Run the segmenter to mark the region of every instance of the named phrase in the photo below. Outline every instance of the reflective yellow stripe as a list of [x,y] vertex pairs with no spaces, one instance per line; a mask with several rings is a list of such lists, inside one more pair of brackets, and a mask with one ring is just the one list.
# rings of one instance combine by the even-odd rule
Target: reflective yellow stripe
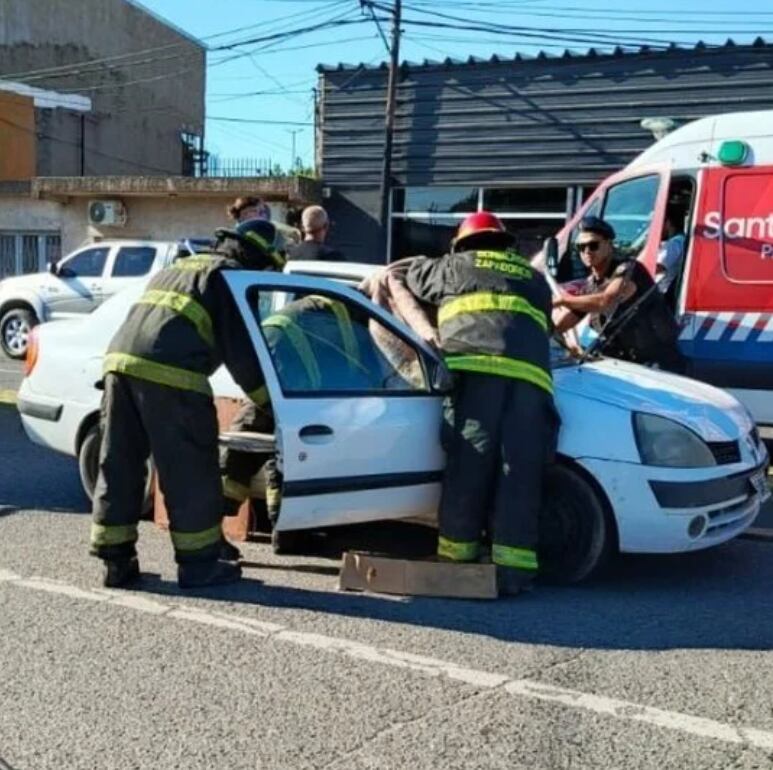
[[181,532],[171,531],[171,538],[176,551],[195,551],[203,549],[220,541],[222,537],[221,526],[220,523],[208,529],[197,532]]
[[250,488],[225,476],[221,478],[224,496],[232,500],[242,503],[250,497]]
[[281,490],[277,487],[267,485],[265,491],[265,500],[268,508],[272,510],[277,510],[281,501]]
[[264,385],[255,390],[251,391],[247,393],[248,398],[257,406],[260,407],[267,406],[270,400],[266,386]]
[[181,257],[174,261],[171,266],[172,269],[190,271],[194,271],[206,269],[213,267],[218,258],[201,254],[196,256]]
[[348,358],[351,365],[359,361],[359,347],[358,343],[347,308],[342,302],[332,300],[327,297],[313,295],[315,299],[320,301],[335,314],[347,358]]
[[450,355],[445,358],[445,363],[450,370],[457,371],[465,371],[520,379],[531,383],[553,394],[553,386],[550,374],[539,367],[525,361],[492,355]]
[[136,524],[130,525],[118,525],[114,526],[92,523],[91,528],[91,544],[96,547],[105,546],[113,546],[136,542],[138,538],[138,529]]
[[547,331],[548,325],[546,315],[521,296],[517,295],[499,294],[491,292],[479,292],[458,297],[442,305],[438,314],[438,322],[442,325],[458,315],[465,313],[488,312],[500,311],[525,314],[538,323],[543,330]]
[[475,252],[478,257],[489,260],[510,262],[519,264],[531,268],[530,262],[515,252],[509,251],[495,251],[479,250]]
[[458,541],[452,540],[441,535],[438,539],[438,547],[437,552],[438,556],[455,561],[466,562],[475,560],[479,552],[479,541]]
[[492,559],[495,565],[534,571],[538,569],[537,553],[530,549],[518,548],[494,544],[492,548]]
[[256,245],[263,250],[266,254],[274,263],[278,270],[283,270],[287,260],[280,254],[261,236],[257,233],[253,232],[247,232],[242,237]]
[[276,314],[262,322],[262,326],[277,327],[285,332],[291,344],[300,358],[308,376],[312,388],[318,388],[321,384],[321,373],[316,358],[303,330],[289,317],[281,314]]
[[138,304],[145,304],[167,308],[183,316],[194,325],[202,339],[210,346],[214,346],[214,335],[211,318],[208,312],[203,306],[190,296],[179,292],[160,290],[147,290],[138,301]]
[[111,372],[125,374],[143,380],[170,387],[198,392],[211,397],[212,391],[207,376],[203,374],[163,364],[125,353],[110,353],[105,357],[103,365],[103,374]]

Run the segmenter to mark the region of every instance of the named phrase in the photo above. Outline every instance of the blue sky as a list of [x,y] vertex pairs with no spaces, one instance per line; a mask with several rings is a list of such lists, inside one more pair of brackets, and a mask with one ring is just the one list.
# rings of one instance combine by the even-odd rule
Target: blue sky
[[[207,92],[207,148],[223,157],[270,159],[285,166],[291,163],[294,131],[296,153],[307,165],[313,162],[313,89],[317,82],[316,64],[380,62],[387,53],[374,21],[365,19],[357,0],[141,0],[146,7],[213,47],[251,38],[268,36],[334,19],[357,22],[283,39],[209,53]],[[498,54],[505,56],[542,50],[559,53],[565,48],[583,52],[597,39],[613,42],[672,41],[679,43],[723,42],[730,34],[736,42],[749,42],[759,35],[773,42],[773,7],[769,0],[678,0],[620,0],[610,8],[609,0],[404,0],[407,20],[400,58],[413,61]],[[524,28],[519,35],[474,31],[468,27],[482,24]],[[225,121],[219,119],[286,121],[292,125],[257,124]],[[425,27],[426,22],[460,26],[458,19],[466,19],[465,29]]]

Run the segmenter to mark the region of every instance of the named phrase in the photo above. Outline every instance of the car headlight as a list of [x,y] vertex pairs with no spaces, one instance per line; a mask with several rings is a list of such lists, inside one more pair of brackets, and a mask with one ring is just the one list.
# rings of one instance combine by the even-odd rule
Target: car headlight
[[716,461],[707,444],[693,431],[681,424],[670,419],[650,414],[635,412],[633,416],[634,433],[642,462],[647,465],[666,467],[693,468],[715,466]]

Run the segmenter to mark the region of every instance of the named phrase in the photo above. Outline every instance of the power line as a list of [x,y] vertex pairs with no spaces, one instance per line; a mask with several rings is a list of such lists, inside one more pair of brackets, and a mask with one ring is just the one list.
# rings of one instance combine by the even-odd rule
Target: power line
[[289,121],[265,119],[256,119],[221,116],[214,116],[208,115],[206,118],[207,121],[213,121],[250,124],[294,126],[310,126],[314,123],[307,121]]

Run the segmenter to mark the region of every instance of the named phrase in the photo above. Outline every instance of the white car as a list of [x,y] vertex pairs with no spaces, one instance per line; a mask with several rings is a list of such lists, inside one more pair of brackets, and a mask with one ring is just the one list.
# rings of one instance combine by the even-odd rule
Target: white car
[[[230,272],[226,280],[241,310],[266,377],[277,423],[276,444],[284,484],[277,530],[281,533],[382,519],[435,519],[444,459],[439,439],[440,411],[447,372],[435,352],[404,325],[349,286],[372,267],[349,264],[291,263],[294,274]],[[613,548],[625,552],[670,553],[701,549],[727,541],[749,528],[768,492],[765,476],[770,458],[746,409],[726,392],[688,379],[619,361],[601,360],[577,364],[556,345],[553,364],[556,404],[562,420],[557,463],[549,475],[541,526],[540,559],[547,572],[573,582],[587,576]],[[99,395],[93,384],[100,378],[102,356],[110,338],[141,290],[139,286],[120,295],[86,319],[40,328],[18,406],[27,435],[34,441],[80,458],[85,484],[93,483]],[[351,381],[327,374],[336,367],[322,365],[315,384],[297,376],[298,367],[287,366],[276,349],[268,349],[260,324],[286,302],[310,294],[326,296],[346,305],[364,366]],[[236,396],[240,391],[222,368],[212,379],[215,395]],[[398,368],[384,353],[384,336],[401,341],[406,358]]]
[[5,354],[12,358],[24,358],[30,330],[39,323],[63,319],[90,313],[105,301],[134,283],[166,267],[181,253],[187,253],[186,246],[175,242],[117,240],[92,243],[73,252],[51,266],[49,272],[30,274],[7,278],[0,282],[0,344]]

